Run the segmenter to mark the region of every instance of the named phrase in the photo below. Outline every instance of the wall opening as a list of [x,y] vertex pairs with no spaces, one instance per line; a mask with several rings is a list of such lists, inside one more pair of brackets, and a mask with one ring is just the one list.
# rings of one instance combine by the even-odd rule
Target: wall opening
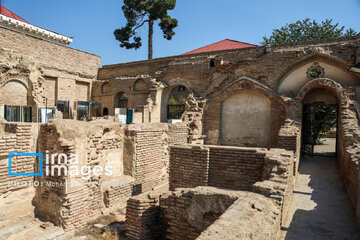
[[337,136],[338,114],[338,105],[336,97],[329,90],[320,88],[313,90],[306,95],[303,102],[302,136],[302,153],[309,155],[324,155],[335,156],[337,152]]
[[167,104],[167,118],[168,120],[175,119],[181,119],[182,114],[185,112],[185,104],[187,100],[188,95],[190,94],[190,90],[184,86],[180,85],[173,88],[170,93],[168,97]]
[[120,93],[117,93],[114,99],[114,106],[115,110],[117,108],[128,108],[128,98],[127,94],[123,92],[118,92]]
[[103,111],[103,116],[108,116],[109,115],[108,108],[104,108]]

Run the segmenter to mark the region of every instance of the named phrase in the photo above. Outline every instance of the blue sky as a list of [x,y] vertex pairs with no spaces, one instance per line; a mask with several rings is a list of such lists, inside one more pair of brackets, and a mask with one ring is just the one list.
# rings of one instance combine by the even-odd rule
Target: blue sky
[[[287,23],[291,23],[307,17],[320,21],[330,18],[339,23],[360,32],[360,0],[304,0],[300,1],[282,0],[221,0],[178,0],[176,8],[169,13],[179,20],[179,26],[175,29],[176,34],[171,42],[163,39],[160,29],[155,24],[154,37],[154,57],[160,57],[177,55],[227,38],[250,43],[257,44],[262,41],[262,36],[267,36],[271,34],[273,28],[278,28]],[[125,22],[121,8],[123,0],[7,0],[2,0],[3,5],[28,21],[33,24],[65,35],[74,37],[74,42],[69,46],[102,56],[102,65],[142,60],[147,59],[147,28],[142,28],[141,33],[143,40],[143,48],[136,50],[121,49],[113,34],[114,30],[123,26]]]

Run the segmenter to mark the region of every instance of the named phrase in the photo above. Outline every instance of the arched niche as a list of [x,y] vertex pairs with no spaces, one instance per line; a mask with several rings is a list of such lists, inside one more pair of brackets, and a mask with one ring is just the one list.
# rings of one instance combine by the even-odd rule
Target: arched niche
[[10,80],[2,87],[1,92],[2,92],[1,97],[1,103],[10,106],[24,106],[28,105],[28,88],[22,81],[16,80]]
[[101,87],[101,92],[102,94],[111,93],[111,84],[107,82],[105,83],[103,83]]
[[228,145],[241,145],[250,146],[267,147],[270,141],[271,135],[271,102],[269,98],[259,92],[250,90],[243,90],[228,97],[222,102],[221,115],[221,144]]
[[[252,78],[243,76],[225,85],[217,91],[207,96],[208,100],[204,112],[204,134],[208,137],[204,140],[206,144],[212,144],[239,145],[255,147],[276,147],[277,145],[279,131],[281,126],[284,122],[286,114],[286,105],[283,99],[266,86]],[[245,128],[249,129],[248,123],[250,125],[253,120],[258,129],[255,137],[264,136],[263,140],[257,141],[245,132]],[[229,136],[229,134],[237,135],[239,137]],[[241,124],[235,124],[236,120]],[[238,131],[232,134],[231,131]],[[237,127],[232,128],[234,125]]]
[[[301,63],[300,63],[291,68],[282,78],[278,83],[277,90],[278,94],[289,97],[293,97],[297,96],[299,92],[306,84],[314,79],[319,78],[327,78],[332,79],[337,82],[344,86],[356,85],[356,79],[353,74],[347,71],[346,63],[338,59],[334,59],[329,56],[319,55],[315,55],[303,60]],[[318,70],[318,76],[314,75]]]
[[144,79],[140,79],[136,80],[133,87],[134,91],[139,92],[143,91],[147,91],[148,90],[148,86]]

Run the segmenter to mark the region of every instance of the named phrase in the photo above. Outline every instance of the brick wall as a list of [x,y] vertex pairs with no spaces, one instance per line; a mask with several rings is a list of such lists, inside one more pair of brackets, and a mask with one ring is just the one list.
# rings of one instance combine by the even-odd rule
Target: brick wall
[[224,188],[228,188],[240,190],[249,190],[253,184],[261,179],[263,173],[265,152],[262,152],[256,149],[249,149],[216,147],[210,147],[209,186]]
[[170,189],[180,188],[190,188],[198,186],[213,186],[225,188],[230,188],[240,190],[249,190],[254,183],[261,180],[264,166],[266,151],[265,149],[248,148],[205,145],[201,146],[200,145],[190,145],[172,146],[170,152]]
[[169,155],[169,146],[187,142],[188,134],[188,130],[186,124],[162,124],[137,124],[128,126],[128,128],[125,133],[126,137],[125,142],[127,146],[124,151],[124,162],[128,163],[125,171],[136,179],[136,186],[139,190],[139,193],[151,190],[153,188],[158,185],[166,184],[168,179]]
[[19,52],[25,55],[30,56],[37,62],[47,67],[65,70],[69,72],[77,72],[86,76],[96,76],[100,62],[100,57],[92,54],[75,49],[36,38],[28,35],[3,28],[0,28],[0,45],[4,48]]
[[[338,159],[344,183],[351,201],[352,205],[359,211],[358,215],[360,216],[360,211],[360,207],[358,203],[358,199],[360,198],[359,187],[359,181],[358,177],[359,171],[359,146],[358,148],[359,140],[359,130],[358,119],[355,112],[348,108],[342,108],[341,113],[339,117],[338,132]],[[359,218],[360,223],[360,217]]]
[[170,165],[169,184],[170,190],[174,190],[176,188],[192,188],[198,186],[208,186],[208,182],[209,160],[209,148],[204,147],[199,145],[183,145],[179,146],[172,146],[170,149]]
[[[8,154],[12,153],[16,150],[20,153],[28,153],[35,152],[35,144],[37,137],[37,133],[33,134],[35,129],[37,128],[37,124],[15,123],[6,123],[4,126],[4,132],[0,132],[0,195],[4,194],[8,192],[31,186],[33,182],[33,177],[29,176],[8,176]],[[31,173],[35,172],[37,162],[35,157],[21,157],[17,156],[12,158],[12,172],[17,173],[25,173],[23,172]]]
[[301,147],[301,133],[300,129],[296,126],[290,126],[286,123],[280,130],[280,132],[278,138],[278,148],[283,149],[290,151],[292,151],[294,154],[293,172],[294,176],[296,176],[298,172],[299,163],[300,161]]
[[159,239],[161,236],[160,219],[159,194],[155,193],[147,194],[148,193],[134,197],[130,198],[127,203],[126,214],[126,235],[128,239],[135,240],[146,240]]
[[[32,122],[37,121],[36,111],[37,107],[55,107],[56,100],[66,100],[70,101],[70,110],[71,116],[76,116],[74,107],[77,100],[87,101],[90,97],[90,91],[92,86],[92,82],[97,79],[97,74],[100,63],[100,57],[95,55],[65,46],[43,40],[0,27],[0,47],[1,57],[0,62],[6,71],[0,71],[0,84],[5,87],[0,89],[0,106],[5,105],[26,105],[32,107]],[[86,86],[77,89],[77,81],[83,82]]]

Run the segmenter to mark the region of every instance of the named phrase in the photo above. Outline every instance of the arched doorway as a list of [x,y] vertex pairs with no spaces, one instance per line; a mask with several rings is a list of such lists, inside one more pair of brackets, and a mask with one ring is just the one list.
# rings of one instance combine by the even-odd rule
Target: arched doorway
[[325,155],[336,155],[337,147],[336,148],[338,113],[338,102],[337,98],[330,90],[323,88],[315,88],[308,92],[303,99],[302,118],[302,153],[312,155],[316,154]]
[[109,112],[108,114],[108,108],[105,107],[103,110],[103,116],[108,116]]
[[189,95],[191,92],[188,88],[183,85],[179,85],[177,86],[172,88],[167,98],[166,117],[167,120],[176,120],[181,119],[182,114],[185,112],[185,104]]

